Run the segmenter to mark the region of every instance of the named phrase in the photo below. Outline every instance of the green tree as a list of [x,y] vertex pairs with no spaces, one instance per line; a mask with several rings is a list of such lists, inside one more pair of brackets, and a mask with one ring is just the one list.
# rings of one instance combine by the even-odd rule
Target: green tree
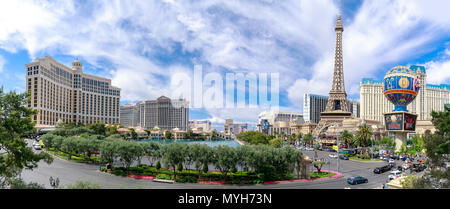
[[276,148],[280,148],[281,146],[281,140],[283,139],[279,138],[275,138],[269,141],[269,143],[270,145]]
[[0,168],[0,188],[4,187],[9,181],[13,181],[22,171],[24,169],[32,169],[38,167],[37,163],[42,160],[48,164],[52,163],[53,159],[51,156],[44,152],[37,154],[29,147],[27,147],[27,142],[21,136],[27,132],[33,130],[34,124],[31,119],[36,113],[36,111],[26,106],[30,100],[30,93],[17,94],[16,92],[4,93],[2,88],[0,88]]
[[61,150],[69,155],[69,159],[71,159],[73,154],[77,149],[79,144],[78,143],[78,139],[74,137],[70,136],[63,139],[61,146]]
[[238,139],[249,143],[250,144],[269,144],[270,137],[269,136],[269,135],[259,132],[255,131],[246,131],[248,132],[243,132],[238,134],[237,137]]
[[373,134],[372,131],[371,127],[366,124],[362,124],[359,128],[354,139],[355,139],[354,144],[359,147],[365,147],[368,145],[368,141],[371,139]]
[[130,137],[135,140],[138,138],[138,135],[134,128],[130,128],[128,129],[132,132],[130,132]]
[[120,141],[119,140],[117,148],[116,146],[116,151],[122,163],[124,164],[127,171],[133,162],[142,156],[143,150],[141,146],[134,142],[126,141]]
[[305,135],[303,139],[305,144],[312,145],[313,141],[312,139],[313,137],[311,132],[309,133],[306,135]]
[[432,188],[429,182],[425,179],[421,177],[413,176],[407,176],[406,178],[402,179],[401,184],[403,189],[430,189]]
[[144,153],[150,163],[150,166],[153,166],[153,163],[157,160],[159,159],[159,153],[158,153],[161,147],[160,143],[154,142],[153,141],[149,143],[143,143],[143,147]]
[[325,161],[321,161],[317,160],[313,162],[313,166],[318,170],[318,173],[321,173],[322,166],[327,163],[323,162]]
[[165,133],[165,138],[169,140],[172,139],[172,132],[170,130],[166,130]]
[[92,124],[88,125],[88,128],[92,130],[94,134],[103,135],[107,134],[106,133],[106,127],[104,123],[94,123],[96,124]]
[[119,141],[107,140],[108,141],[103,141],[100,145],[100,153],[102,161],[112,165],[114,162],[114,161],[118,155],[116,151],[117,150],[116,146],[117,147],[119,143]]
[[213,156],[213,152],[212,148],[205,144],[194,144],[190,146],[190,148],[193,153],[193,157],[195,165],[195,168],[198,172],[199,176],[202,169],[202,166],[206,164],[207,165],[210,163]]
[[178,163],[182,163],[184,159],[183,153],[183,148],[181,144],[182,143],[173,143],[169,145],[167,145],[165,146],[163,150],[164,150],[163,161],[166,166],[171,167],[173,168],[174,174],[174,179],[176,179],[176,165],[177,167]]
[[214,164],[217,169],[221,172],[224,178],[224,181],[226,181],[227,176],[231,169],[235,167],[236,165],[236,153],[234,149],[228,146],[219,145],[213,149],[214,151]]
[[344,130],[340,135],[340,141],[345,144],[347,148],[349,148],[353,140],[353,134],[347,130]]

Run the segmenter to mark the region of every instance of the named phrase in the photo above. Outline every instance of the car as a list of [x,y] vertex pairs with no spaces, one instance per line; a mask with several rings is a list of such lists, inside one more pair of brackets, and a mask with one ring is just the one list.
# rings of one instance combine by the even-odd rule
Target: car
[[353,176],[355,177],[351,177],[347,179],[347,181],[348,183],[353,185],[363,183],[368,183],[368,179],[364,177],[360,176]]
[[305,149],[308,151],[314,151],[314,148],[309,147]]
[[403,161],[404,161],[408,158],[406,156],[402,156],[400,159]]
[[410,168],[410,167],[411,166],[406,163],[405,162],[402,166],[403,169],[406,170]]
[[388,160],[388,163],[391,164],[395,163],[394,158],[393,160],[392,158]]
[[339,157],[335,154],[330,154],[329,157],[332,158],[336,158]]
[[402,177],[402,172],[398,170],[393,170],[395,171],[391,171],[389,177],[388,175],[389,180],[391,180],[399,178],[401,175]]
[[419,172],[423,171],[423,169],[424,171],[426,167],[425,165],[417,164],[413,164],[412,167],[412,171]]
[[41,146],[38,144],[34,145],[33,146],[36,151],[37,150],[41,150]]
[[373,172],[376,174],[378,174],[383,173],[392,169],[393,165],[389,164],[381,167],[379,167],[375,168]]
[[349,157],[346,155],[339,155],[339,159],[345,160],[349,160]]

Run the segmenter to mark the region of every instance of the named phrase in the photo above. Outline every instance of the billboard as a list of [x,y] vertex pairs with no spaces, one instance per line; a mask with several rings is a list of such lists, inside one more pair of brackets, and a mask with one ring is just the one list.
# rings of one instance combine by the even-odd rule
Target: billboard
[[386,130],[403,130],[403,113],[390,113],[384,115],[385,118]]
[[405,113],[404,118],[405,121],[404,126],[404,130],[408,130],[413,131],[415,130],[416,121],[417,117],[417,115],[416,115]]

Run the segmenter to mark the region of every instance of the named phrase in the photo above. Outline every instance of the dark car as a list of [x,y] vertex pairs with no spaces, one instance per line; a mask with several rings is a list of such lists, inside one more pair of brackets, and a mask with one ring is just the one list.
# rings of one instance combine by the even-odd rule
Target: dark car
[[421,171],[425,170],[426,166],[425,165],[417,164],[413,164],[412,167],[412,171],[417,172],[421,172]]
[[403,162],[404,161],[408,158],[405,156],[404,156],[400,158]]
[[381,167],[379,167],[375,168],[373,172],[376,174],[378,174],[383,173],[392,169],[393,165],[389,164]]
[[345,160],[349,160],[349,157],[345,155],[339,155],[339,159]]
[[347,179],[347,181],[348,183],[353,185],[363,183],[367,183],[368,181],[368,179],[364,177],[360,176],[353,176],[355,177],[351,177]]

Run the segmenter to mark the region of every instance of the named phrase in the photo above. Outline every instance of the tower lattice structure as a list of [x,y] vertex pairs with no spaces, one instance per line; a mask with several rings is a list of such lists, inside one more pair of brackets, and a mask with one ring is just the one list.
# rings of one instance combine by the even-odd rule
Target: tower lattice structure
[[347,95],[345,89],[344,81],[343,60],[343,56],[342,37],[344,29],[341,18],[339,14],[335,28],[336,34],[336,39],[335,60],[334,71],[332,83],[332,87],[329,93],[329,98],[324,112],[321,113],[321,119],[318,125],[313,132],[313,137],[319,137],[319,135],[327,131],[330,126],[335,126],[342,127],[342,122],[343,120],[351,118],[352,116],[351,112],[348,111],[348,106]]
[[332,112],[337,111],[348,112],[347,95],[345,89],[344,81],[343,62],[342,36],[344,29],[340,16],[338,16],[337,22],[335,27],[336,35],[336,43],[335,56],[334,73],[332,83],[332,87],[329,93],[329,97],[325,112]]

